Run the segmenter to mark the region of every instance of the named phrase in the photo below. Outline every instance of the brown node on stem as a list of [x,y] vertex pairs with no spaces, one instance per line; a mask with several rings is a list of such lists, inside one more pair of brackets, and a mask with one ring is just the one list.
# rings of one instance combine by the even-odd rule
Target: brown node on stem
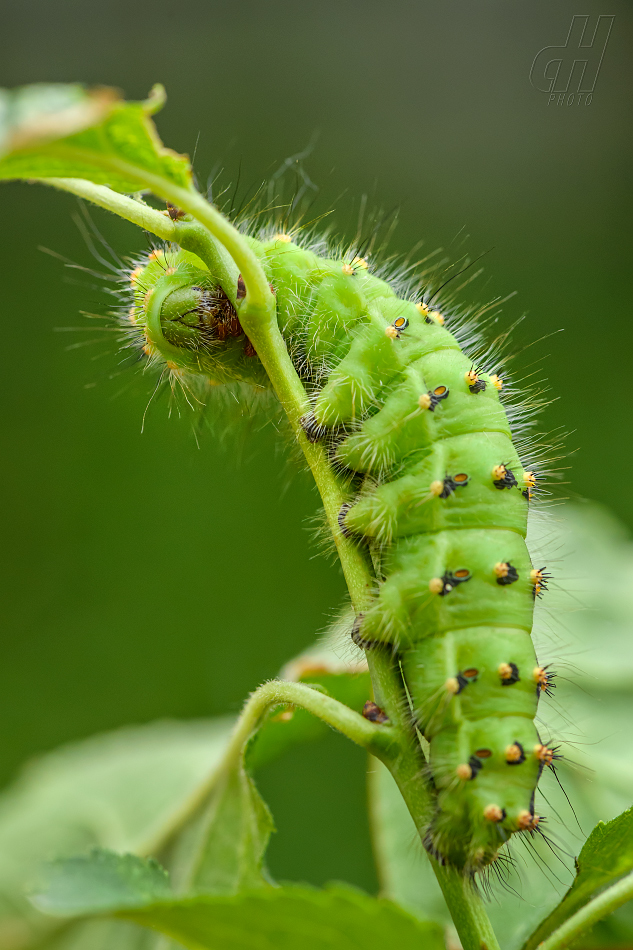
[[169,216],[172,221],[176,221],[180,220],[186,216],[186,212],[180,209],[170,202],[168,200],[166,203],[167,212]]
[[372,722],[383,724],[389,722],[389,718],[384,711],[374,701],[367,701],[364,705],[362,712],[363,717]]

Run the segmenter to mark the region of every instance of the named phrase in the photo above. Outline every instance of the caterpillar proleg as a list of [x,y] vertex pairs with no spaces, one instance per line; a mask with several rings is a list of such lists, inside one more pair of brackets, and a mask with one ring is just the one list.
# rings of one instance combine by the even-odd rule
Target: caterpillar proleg
[[[436,807],[424,844],[437,859],[471,874],[491,863],[512,833],[531,834],[538,828],[533,795],[543,767],[551,765],[555,752],[542,744],[534,722],[540,695],[552,688],[552,676],[537,661],[531,635],[535,597],[546,589],[546,573],[532,564],[525,543],[528,507],[537,479],[519,457],[503,400],[503,378],[484,371],[463,351],[447,314],[430,299],[404,299],[359,256],[337,258],[320,246],[300,246],[290,233],[248,237],[274,292],[280,329],[313,404],[301,421],[308,440],[327,444],[333,467],[348,477],[349,498],[338,515],[342,534],[370,547],[380,576],[371,606],[355,619],[353,639],[367,650],[388,646],[398,655],[417,727],[430,744],[429,770],[436,793]],[[188,390],[236,382],[267,390],[267,376],[239,322],[236,306],[244,290],[239,274],[229,287],[193,253],[168,247],[151,252],[130,274],[131,303],[126,304],[126,326],[144,353]]]

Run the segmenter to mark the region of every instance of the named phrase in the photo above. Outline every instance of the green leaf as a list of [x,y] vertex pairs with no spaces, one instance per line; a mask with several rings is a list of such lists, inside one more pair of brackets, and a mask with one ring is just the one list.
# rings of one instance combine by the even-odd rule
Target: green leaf
[[532,950],[571,916],[588,902],[594,894],[633,870],[633,807],[608,823],[601,822],[595,827],[585,843],[577,860],[577,874],[571,887],[561,902],[539,926],[525,944],[525,950]]
[[234,767],[219,775],[210,794],[199,811],[180,835],[170,857],[170,863],[176,884],[181,891],[204,891],[208,893],[231,894],[243,889],[269,885],[270,879],[264,868],[264,856],[274,825],[272,817],[253,782],[240,761]]
[[98,846],[150,854],[210,780],[224,751],[234,721],[228,718],[208,721],[164,722],[124,729],[64,747],[31,764],[0,797],[0,948],[13,947],[13,933],[19,950],[41,940],[55,922],[36,912],[24,898],[24,887],[32,882],[44,861],[56,856],[81,852]]
[[164,103],[164,89],[156,85],[146,102],[124,102],[113,89],[87,90],[79,85],[53,85],[37,84],[10,91],[0,90],[0,179],[81,178],[109,186],[116,191],[128,193],[151,187],[150,178],[165,180],[183,188],[191,188],[191,168],[187,158],[163,147],[150,116]]
[[[330,727],[303,709],[274,710],[247,746],[245,760],[219,776],[207,800],[182,832],[169,858],[169,867],[178,891],[202,890],[208,893],[230,893],[271,883],[264,866],[265,851],[274,826],[272,818],[249,774],[251,770],[276,758],[292,745],[317,739],[328,732]],[[314,685],[360,712],[370,693],[369,675],[366,671],[350,675],[340,672],[342,667],[321,651],[318,658],[313,654],[298,660],[285,671],[302,682]]]
[[[83,852],[99,846],[145,854],[156,853],[169,870],[177,890],[194,886],[223,893],[268,882],[262,867],[265,849],[272,827],[271,817],[246,772],[217,773],[234,720],[227,719],[193,722],[162,722],[102,735],[48,754],[27,768],[14,784],[0,794],[0,948],[25,948],[44,940],[56,922],[36,912],[24,898],[24,886],[32,881],[41,864],[52,857]],[[285,677],[318,685],[359,712],[370,693],[367,670],[357,662],[343,661],[322,642],[318,648],[297,659],[284,670]],[[294,744],[317,739],[329,731],[329,727],[301,709],[291,714],[274,711],[248,747],[248,769],[270,762]],[[117,931],[111,944],[124,946],[118,931],[130,926],[117,921],[74,924],[67,933],[51,937],[50,950],[84,950],[80,933],[85,933],[85,947],[110,948],[110,929]],[[136,944],[126,931],[125,939],[136,949]]]
[[[91,918],[74,920],[69,923],[65,921],[56,921],[63,927],[44,942],[37,944],[37,950],[183,950],[182,945],[165,939],[161,934],[149,931],[129,921],[115,918]],[[25,950],[25,944],[0,942],[1,950]]]
[[191,948],[210,950],[341,950],[395,950],[444,950],[443,929],[436,924],[417,920],[392,903],[374,898],[344,887],[329,888],[321,891],[297,887],[286,887],[225,899],[203,897],[156,905],[143,911],[131,912],[121,915],[140,924],[159,930]]
[[108,913],[159,931],[196,950],[373,950],[444,950],[443,929],[436,924],[417,920],[390,902],[376,899],[350,888],[339,886],[322,890],[300,887],[271,888],[229,897],[198,896],[179,899],[164,895],[164,879],[158,875],[155,867],[133,857],[99,854],[87,858],[55,863],[48,868],[46,885],[36,899],[39,906],[60,915]]
[[168,874],[156,861],[129,854],[120,855],[103,849],[95,849],[90,855],[61,860],[51,863],[45,870],[41,893],[36,902],[39,909],[46,913],[61,913],[67,917],[117,908],[134,907],[172,897]]

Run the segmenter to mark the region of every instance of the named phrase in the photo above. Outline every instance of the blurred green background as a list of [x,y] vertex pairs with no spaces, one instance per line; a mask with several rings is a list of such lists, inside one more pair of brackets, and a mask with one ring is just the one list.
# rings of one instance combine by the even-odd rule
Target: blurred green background
[[[629,525],[633,522],[630,357],[633,329],[629,316],[631,240],[631,7],[623,0],[518,4],[507,0],[419,0],[415,2],[171,2],[26,0],[4,6],[0,85],[78,80],[119,86],[130,98],[142,98],[156,80],[165,83],[170,100],[157,125],[166,144],[192,155],[201,185],[218,165],[249,188],[320,134],[305,166],[340,229],[352,235],[360,195],[384,208],[400,207],[394,250],[404,252],[423,237],[426,252],[441,246],[453,257],[488,250],[485,275],[471,290],[477,300],[518,290],[504,310],[508,321],[529,313],[516,335],[519,348],[561,328],[565,330],[521,354],[516,364],[526,374],[543,367],[556,401],[545,410],[544,429],[572,429],[570,483],[561,493],[601,500]],[[241,449],[229,438],[222,450],[204,433],[197,447],[189,418],[168,418],[166,403],[152,408],[140,430],[152,382],[126,370],[104,334],[58,330],[86,326],[78,310],[103,311],[108,302],[94,282],[37,251],[40,244],[89,267],[94,263],[74,223],[75,200],[40,187],[3,184],[1,244],[3,501],[2,624],[0,779],[5,782],[26,757],[93,732],[160,717],[199,717],[238,710],[246,694],[313,641],[343,597],[343,580],[312,544],[308,523],[318,504],[307,475],[289,479],[272,431],[259,432]],[[371,889],[375,882],[364,816],[364,757],[334,735],[319,745],[295,752],[259,779],[280,828],[268,854],[274,875],[316,882],[340,877]],[[616,15],[591,105],[557,106],[529,83],[530,65],[541,47],[564,43],[572,14]],[[96,210],[93,219],[122,256],[145,247],[144,236]]]

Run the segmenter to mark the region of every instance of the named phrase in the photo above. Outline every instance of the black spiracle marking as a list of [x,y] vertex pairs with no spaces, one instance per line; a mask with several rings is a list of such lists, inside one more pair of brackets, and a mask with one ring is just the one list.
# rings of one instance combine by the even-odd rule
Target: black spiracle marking
[[458,685],[455,695],[457,695],[470,684],[475,682],[479,674],[479,670],[474,668],[469,668],[457,673],[455,677],[454,677]]
[[470,580],[472,576],[470,572],[464,568],[455,572],[451,572],[447,571],[441,578],[443,584],[443,588],[439,593],[440,596],[447,596],[457,586]]
[[441,385],[432,390],[427,391],[430,399],[429,411],[433,412],[439,403],[447,398],[448,398],[450,390],[445,386]]
[[439,498],[444,499],[448,498],[458,488],[464,487],[468,484],[469,476],[464,473],[460,473],[454,476],[446,476],[443,481],[443,487],[438,496]]

